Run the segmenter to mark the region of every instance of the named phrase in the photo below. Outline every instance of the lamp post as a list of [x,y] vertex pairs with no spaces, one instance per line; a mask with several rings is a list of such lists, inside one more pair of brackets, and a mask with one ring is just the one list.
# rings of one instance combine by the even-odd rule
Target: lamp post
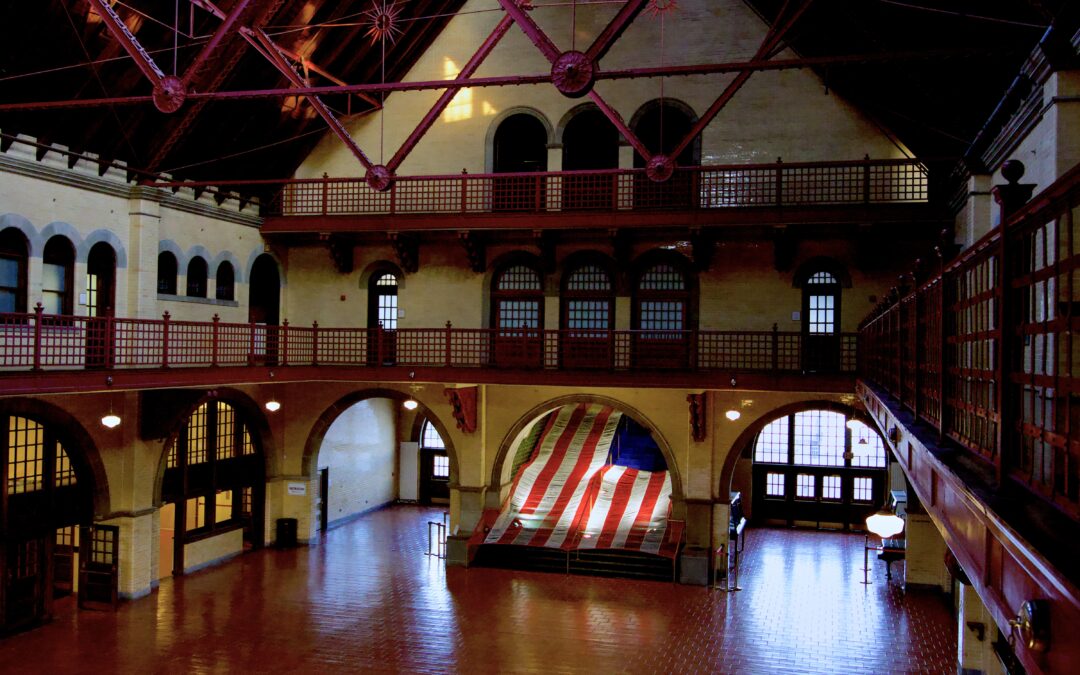
[[[904,521],[900,516],[883,509],[866,518],[867,530],[879,537],[882,541],[895,536],[904,530]],[[868,560],[868,553],[871,548],[869,544],[869,534],[864,537],[864,578],[863,585],[872,583],[868,578],[869,565]]]

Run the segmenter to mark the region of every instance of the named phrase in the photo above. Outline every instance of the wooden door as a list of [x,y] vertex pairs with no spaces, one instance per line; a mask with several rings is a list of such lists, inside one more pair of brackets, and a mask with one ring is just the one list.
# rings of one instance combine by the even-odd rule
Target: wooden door
[[86,303],[87,309],[86,342],[86,368],[112,368],[114,357],[113,320],[115,309],[115,287],[116,265],[115,253],[108,244],[98,243],[91,249],[87,263]]
[[47,618],[51,605],[48,590],[49,586],[48,574],[50,567],[47,563],[50,546],[46,538],[30,538],[30,539],[10,541],[5,547],[3,578],[3,630],[10,631],[29,626]]
[[[81,552],[79,563],[79,608],[116,608],[118,601],[118,561],[119,527],[106,525],[81,526],[80,532]],[[178,513],[184,511],[177,508]]]
[[320,478],[320,487],[319,530],[326,531],[328,527],[328,513],[329,483],[328,468],[323,468],[319,470]]
[[52,557],[53,563],[53,598],[70,595],[75,590],[75,564],[76,554],[78,550],[76,538],[76,525],[57,529]]
[[443,450],[422,449],[421,454],[421,489],[420,498],[423,503],[442,502],[449,500],[449,462],[447,452]]

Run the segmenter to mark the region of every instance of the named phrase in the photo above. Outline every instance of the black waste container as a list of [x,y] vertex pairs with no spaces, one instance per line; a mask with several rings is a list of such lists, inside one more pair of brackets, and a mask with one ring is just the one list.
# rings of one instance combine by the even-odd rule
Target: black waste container
[[294,518],[279,518],[276,522],[276,546],[279,548],[291,548],[297,546],[298,519]]

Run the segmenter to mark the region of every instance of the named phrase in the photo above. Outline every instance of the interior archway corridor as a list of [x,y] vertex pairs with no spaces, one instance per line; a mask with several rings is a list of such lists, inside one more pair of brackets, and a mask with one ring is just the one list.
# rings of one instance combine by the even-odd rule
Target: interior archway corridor
[[253,552],[218,567],[166,581],[149,597],[123,604],[116,612],[76,611],[69,601],[59,602],[53,623],[0,641],[0,672],[589,672],[837,673],[956,672],[956,630],[943,596],[901,590],[896,579],[887,586],[882,563],[873,562],[872,585],[862,586],[863,539],[860,535],[775,529],[750,530],[738,594],[668,583],[475,568],[445,568],[441,560],[426,555],[427,521],[442,519],[439,508],[399,506],[376,511],[328,532],[317,547]]

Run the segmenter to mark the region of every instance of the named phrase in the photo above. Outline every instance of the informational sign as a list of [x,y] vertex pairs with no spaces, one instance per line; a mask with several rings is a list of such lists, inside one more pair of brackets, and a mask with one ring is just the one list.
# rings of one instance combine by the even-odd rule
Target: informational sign
[[287,491],[289,495],[300,496],[306,495],[307,491],[307,487],[306,483],[298,482],[291,482],[287,484]]

